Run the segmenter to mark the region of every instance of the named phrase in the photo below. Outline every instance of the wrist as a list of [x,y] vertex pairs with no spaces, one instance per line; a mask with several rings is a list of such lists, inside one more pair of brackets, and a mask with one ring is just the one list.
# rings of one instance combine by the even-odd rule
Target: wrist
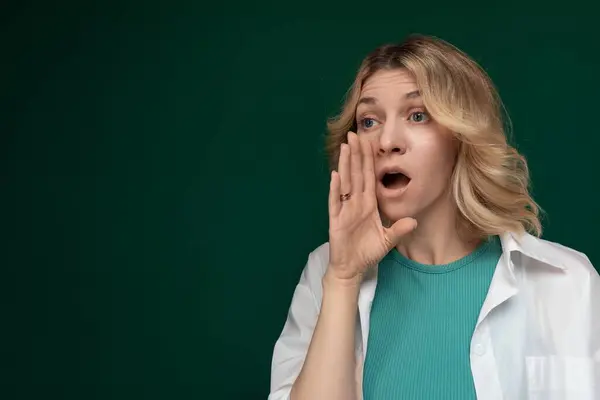
[[329,289],[345,291],[350,292],[359,291],[362,280],[362,274],[357,274],[356,276],[348,278],[342,278],[335,276],[335,274],[331,272],[332,268],[329,267],[323,277],[322,282],[324,289]]

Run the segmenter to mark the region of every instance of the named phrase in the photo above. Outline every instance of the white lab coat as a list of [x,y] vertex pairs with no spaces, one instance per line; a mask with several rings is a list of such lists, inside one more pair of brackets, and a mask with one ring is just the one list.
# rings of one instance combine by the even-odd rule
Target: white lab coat
[[[585,254],[527,234],[520,236],[508,233],[501,236],[503,252],[494,274],[471,340],[470,362],[477,398],[484,400],[508,399],[579,400],[600,400],[600,277]],[[302,367],[319,314],[322,297],[322,278],[328,264],[329,246],[326,242],[311,253],[294,293],[286,323],[274,349],[269,400],[289,400],[291,388]],[[359,293],[355,348],[357,361],[356,381],[358,393],[362,393],[362,369],[367,349],[370,312],[377,281],[377,268],[373,268],[364,279]]]

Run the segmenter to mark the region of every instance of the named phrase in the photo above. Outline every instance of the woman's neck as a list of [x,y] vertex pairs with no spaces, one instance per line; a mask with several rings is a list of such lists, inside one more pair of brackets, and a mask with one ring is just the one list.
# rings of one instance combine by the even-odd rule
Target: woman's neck
[[421,216],[416,218],[418,223],[417,228],[412,232],[403,238],[396,248],[404,256],[419,263],[429,265],[441,265],[453,262],[471,253],[481,242],[481,236],[475,234],[458,221],[458,210],[453,203],[449,202],[430,211]]

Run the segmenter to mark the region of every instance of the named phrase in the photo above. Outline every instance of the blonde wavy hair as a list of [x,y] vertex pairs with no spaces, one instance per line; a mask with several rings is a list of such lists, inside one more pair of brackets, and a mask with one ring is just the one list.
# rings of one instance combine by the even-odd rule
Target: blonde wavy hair
[[400,44],[381,46],[368,55],[361,64],[353,84],[347,94],[341,113],[328,121],[327,150],[332,170],[336,168],[341,144],[347,140],[347,131],[356,131],[356,109],[362,87],[366,80],[379,70],[405,69],[414,76],[425,106],[431,115],[438,123],[452,131],[459,143],[457,159],[451,179],[452,194],[463,220],[482,235],[497,235],[506,232],[521,234],[526,231],[537,236],[541,235],[540,209],[529,193],[530,178],[526,160],[515,148],[508,144],[504,124],[511,125],[499,96],[489,76],[474,60],[453,45],[435,37],[414,35]]

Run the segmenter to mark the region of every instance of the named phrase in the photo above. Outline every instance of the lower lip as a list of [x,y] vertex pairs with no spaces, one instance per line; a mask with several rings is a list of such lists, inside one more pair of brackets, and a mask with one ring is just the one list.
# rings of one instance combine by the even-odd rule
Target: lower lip
[[386,188],[380,181],[378,184],[378,188],[382,198],[395,198],[399,197],[405,192],[407,188],[410,183],[410,180],[407,184],[401,187],[397,188],[392,188],[394,189]]

